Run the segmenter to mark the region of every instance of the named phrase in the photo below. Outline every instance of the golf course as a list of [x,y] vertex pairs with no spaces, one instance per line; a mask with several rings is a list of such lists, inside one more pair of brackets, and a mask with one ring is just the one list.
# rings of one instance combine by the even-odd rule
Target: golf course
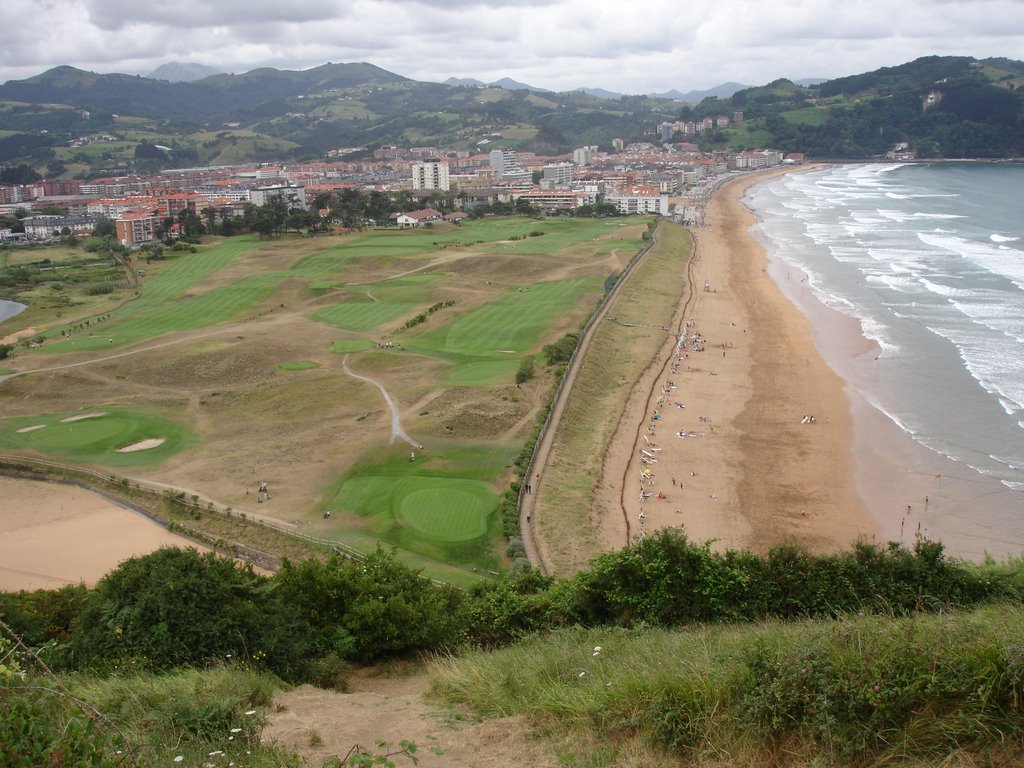
[[[0,324],[0,337],[18,340],[0,378],[0,452],[116,474],[133,482],[198,497],[239,523],[263,517],[300,534],[356,551],[395,547],[400,558],[432,577],[467,585],[511,566],[497,506],[515,475],[515,460],[534,431],[557,378],[546,362],[543,347],[578,329],[598,304],[611,276],[621,271],[641,247],[649,218],[559,219],[492,217],[413,230],[380,229],[320,236],[210,238],[195,249],[129,265],[138,273],[138,287],[125,283],[100,302],[83,283],[35,287],[36,306]],[[265,481],[269,499],[256,493]]]

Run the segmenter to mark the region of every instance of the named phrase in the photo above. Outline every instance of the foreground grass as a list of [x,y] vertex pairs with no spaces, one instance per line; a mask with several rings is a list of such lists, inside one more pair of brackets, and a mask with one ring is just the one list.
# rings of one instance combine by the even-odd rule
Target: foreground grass
[[[31,675],[6,692],[10,696],[0,707],[5,716],[0,732],[6,732],[0,756],[15,761],[10,765],[30,765],[21,759],[47,759],[48,765],[143,766],[162,765],[188,767],[244,765],[250,768],[272,768],[301,765],[298,757],[261,743],[261,735],[274,694],[284,684],[272,675],[239,668],[226,667],[209,670],[180,670],[158,675],[126,671],[108,676],[74,675],[59,681]],[[54,742],[48,749],[45,745],[49,738]]]
[[565,630],[491,653],[471,653],[434,664],[433,686],[448,702],[467,704],[484,718],[524,715],[537,723],[553,724],[578,740],[577,765],[818,766],[875,765],[1020,765],[1024,732],[1024,607],[1003,604],[965,613],[901,618],[850,616],[832,621],[746,626],[704,626],[683,630]]

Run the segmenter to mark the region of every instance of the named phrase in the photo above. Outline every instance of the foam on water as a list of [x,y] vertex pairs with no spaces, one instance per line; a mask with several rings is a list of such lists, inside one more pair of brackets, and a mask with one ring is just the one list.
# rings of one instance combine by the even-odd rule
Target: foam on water
[[1024,405],[1024,251],[1014,244],[1024,239],[1024,221],[1015,210],[1024,178],[1024,167],[943,164],[938,166],[895,164],[835,167],[785,176],[755,188],[752,206],[760,217],[759,230],[773,261],[800,272],[815,299],[859,321],[862,334],[888,354],[857,387],[868,402],[919,443],[979,473],[1000,478],[1008,488],[1024,488],[1024,419],[1020,418]]

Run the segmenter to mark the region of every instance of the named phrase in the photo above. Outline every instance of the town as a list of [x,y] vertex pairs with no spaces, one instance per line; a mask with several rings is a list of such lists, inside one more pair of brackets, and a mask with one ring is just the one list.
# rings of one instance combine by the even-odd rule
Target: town
[[[463,149],[384,146],[369,152],[359,148],[337,148],[321,162],[199,167],[164,170],[152,175],[123,175],[83,180],[52,180],[0,186],[0,242],[9,244],[50,242],[90,236],[99,220],[114,221],[117,242],[128,249],[203,234],[229,234],[246,230],[272,235],[273,226],[262,231],[252,212],[278,198],[290,229],[312,231],[370,225],[423,226],[438,220],[490,212],[592,215],[670,214],[670,198],[704,186],[709,179],[737,170],[754,170],[802,160],[800,155],[785,156],[777,150],[701,152],[695,143],[673,140],[709,129],[717,122],[709,118],[704,123],[680,122],[657,125],[660,143],[614,140],[608,152],[597,146],[581,146],[568,155],[546,156],[503,147],[474,153]],[[351,189],[386,195],[387,204],[376,208],[380,220],[367,216],[344,216],[333,203],[341,191]],[[682,219],[692,221],[696,210],[677,211]],[[729,118],[720,117],[716,125],[728,124]],[[357,154],[366,159],[345,159]],[[731,119],[743,120],[739,111]]]

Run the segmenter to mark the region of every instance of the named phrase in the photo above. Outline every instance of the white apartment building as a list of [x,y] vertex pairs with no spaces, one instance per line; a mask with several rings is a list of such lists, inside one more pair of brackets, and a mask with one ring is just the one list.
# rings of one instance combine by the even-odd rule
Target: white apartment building
[[543,174],[542,178],[548,187],[560,187],[569,186],[573,179],[574,164],[563,161],[562,163],[543,165]]
[[529,181],[531,177],[530,173],[525,167],[514,150],[507,148],[500,148],[489,152],[489,163],[495,170],[495,180],[520,181],[524,180]]
[[619,213],[626,215],[637,214],[656,214],[667,216],[669,212],[669,200],[667,195],[660,195],[615,193],[605,196],[605,202],[615,205]]
[[573,162],[579,166],[585,166],[591,164],[593,156],[593,147],[587,146],[585,147],[578,148],[573,151]]
[[249,199],[255,206],[264,206],[274,197],[281,196],[290,208],[296,208],[307,209],[304,186],[275,185],[256,188],[249,191]]
[[412,174],[412,189],[417,190],[426,190],[449,191],[450,185],[449,165],[446,161],[430,159],[415,163],[411,166]]

